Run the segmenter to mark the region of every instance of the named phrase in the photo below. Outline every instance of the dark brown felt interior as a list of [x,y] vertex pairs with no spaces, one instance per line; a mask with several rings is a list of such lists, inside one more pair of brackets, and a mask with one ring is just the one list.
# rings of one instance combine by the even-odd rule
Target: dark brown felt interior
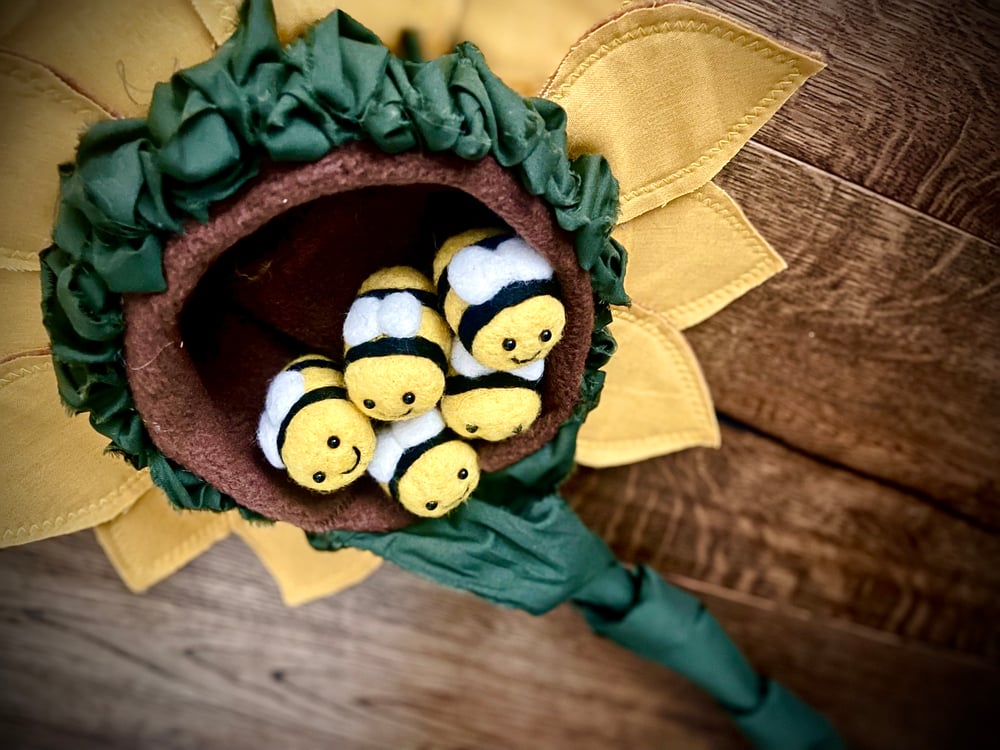
[[361,281],[375,269],[396,264],[414,265],[429,274],[435,245],[454,232],[485,224],[506,223],[551,260],[563,290],[569,317],[564,339],[547,358],[542,415],[529,431],[504,443],[477,443],[481,464],[487,472],[509,465],[547,443],[575,405],[593,323],[593,302],[588,277],[576,263],[571,236],[558,228],[547,205],[526,193],[514,176],[489,159],[471,163],[451,156],[410,154],[390,156],[360,144],[338,149],[320,162],[299,167],[273,166],[239,195],[219,208],[207,225],[194,225],[165,248],[164,263],[168,292],[126,296],[126,362],[136,405],[160,450],[243,505],[266,516],[312,530],[334,529],[389,530],[416,520],[366,478],[333,495],[319,495],[300,488],[267,464],[255,443],[255,430],[268,382],[291,357],[314,351],[340,358],[343,317]]

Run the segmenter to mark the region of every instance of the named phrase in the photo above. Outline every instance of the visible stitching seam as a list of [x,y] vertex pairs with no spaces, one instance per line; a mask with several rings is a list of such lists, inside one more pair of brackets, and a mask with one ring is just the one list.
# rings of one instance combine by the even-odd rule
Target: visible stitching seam
[[[654,337],[661,345],[661,351],[665,352],[672,361],[675,372],[680,373],[682,381],[682,400],[686,403],[695,403],[697,412],[704,418],[711,422],[711,409],[704,389],[700,389],[696,386],[693,372],[679,352],[674,347],[663,345],[668,340],[651,321],[637,317],[625,311],[621,311],[616,314],[617,318],[636,325]],[[694,438],[703,436],[704,432],[694,429],[684,429],[638,438],[615,440],[579,439],[581,444],[612,444],[618,446],[641,445],[662,440],[666,438]]]
[[777,101],[777,97],[785,93],[802,74],[794,58],[764,43],[758,38],[718,24],[710,27],[704,22],[689,19],[677,21],[664,21],[653,25],[640,26],[614,38],[610,43],[605,44],[585,59],[549,97],[554,102],[564,98],[568,89],[594,64],[625,43],[641,38],[678,31],[708,34],[737,45],[768,58],[774,58],[777,63],[791,66],[791,72],[773,84],[771,90],[755,105],[729,127],[724,136],[692,163],[668,176],[657,179],[627,193],[620,198],[620,205],[624,205],[670,184],[699,168],[719,154],[735,137],[745,130]]
[[[737,215],[730,207],[706,195],[700,190],[691,196],[718,215],[739,235],[749,242],[751,253],[758,258],[754,266],[723,286],[707,294],[685,303],[670,308],[667,314],[673,322],[674,316],[682,317],[698,308],[711,307],[723,299],[731,297],[734,289],[742,288],[758,279],[762,271],[769,270],[770,262],[774,256],[769,253],[766,245]],[[639,302],[639,308],[644,307]]]
[[9,527],[3,530],[2,539],[5,541],[11,538],[20,538],[26,536],[35,536],[38,531],[46,531],[60,527],[71,521],[81,519],[101,509],[115,501],[131,490],[134,485],[144,478],[144,474],[137,474],[115,490],[96,501],[75,510],[26,526],[22,525],[16,529]]
[[[0,52],[0,57],[6,57],[39,66],[39,70],[28,70],[17,68],[0,68],[0,75],[25,86],[35,93],[45,96],[48,101],[63,105],[69,105],[73,114],[91,116],[95,114],[102,115],[101,107],[84,94],[76,90],[52,72],[47,66],[19,55],[6,52]],[[42,70],[52,75],[61,85],[46,81],[41,74]]]
[[[4,542],[12,538],[17,539],[36,536],[40,531],[47,531],[61,527],[72,521],[81,519],[111,504],[131,489],[133,485],[144,478],[146,474],[136,473],[116,489],[97,500],[65,513],[33,523],[15,528],[9,527],[4,528],[0,537]],[[22,379],[52,369],[51,360],[30,366],[21,367],[0,379],[0,390]]]
[[18,273],[38,273],[40,269],[39,255],[37,251],[32,252],[15,250],[4,246],[0,246],[0,270]]
[[[121,527],[114,525],[107,527],[108,539],[112,544],[120,566],[137,575],[152,572],[165,564],[170,568],[179,560],[188,556],[190,551],[194,548],[202,547],[207,539],[211,537],[217,537],[214,541],[220,541],[229,536],[228,523],[219,524],[213,522],[220,519],[212,518],[213,523],[203,527],[187,538],[181,544],[176,545],[152,560],[137,563],[134,555],[125,553],[126,544],[123,543],[123,531]],[[219,529],[224,529],[225,533],[218,537]]]

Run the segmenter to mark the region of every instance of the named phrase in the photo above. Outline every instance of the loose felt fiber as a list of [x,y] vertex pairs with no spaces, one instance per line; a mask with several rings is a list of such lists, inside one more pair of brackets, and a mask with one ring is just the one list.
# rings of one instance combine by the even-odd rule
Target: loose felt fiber
[[125,350],[128,375],[135,403],[159,450],[252,511],[314,531],[337,528],[378,531],[400,528],[415,520],[367,478],[325,498],[292,485],[262,457],[252,438],[268,381],[290,358],[310,350],[336,357],[342,350],[342,329],[346,312],[361,282],[377,268],[408,263],[429,274],[435,243],[470,222],[506,224],[549,259],[563,292],[568,321],[562,342],[548,355],[542,391],[543,413],[529,431],[507,441],[477,446],[484,471],[498,470],[532,453],[551,439],[576,404],[595,317],[589,275],[579,267],[571,237],[559,228],[546,204],[526,192],[515,176],[488,158],[473,163],[449,155],[385,154],[368,145],[354,144],[338,148],[320,161],[302,166],[274,166],[236,197],[219,205],[208,224],[191,224],[164,251],[165,293],[125,295]]

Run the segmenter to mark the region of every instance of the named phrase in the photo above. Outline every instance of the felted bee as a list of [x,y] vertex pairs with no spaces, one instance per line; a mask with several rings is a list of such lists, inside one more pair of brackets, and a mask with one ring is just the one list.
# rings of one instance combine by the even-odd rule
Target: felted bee
[[480,474],[477,455],[474,449],[447,428],[439,411],[434,409],[414,419],[391,423],[379,431],[374,455],[368,469],[369,474],[396,500],[412,513],[425,517],[440,517],[466,501],[478,485]]
[[454,342],[451,360],[453,373],[448,376],[440,408],[447,426],[461,436],[499,442],[520,433],[533,423],[541,411],[541,399],[539,388],[544,370],[544,361],[540,359],[522,367],[504,372],[485,367],[474,359],[460,342]]
[[434,262],[434,276],[446,320],[462,344],[478,362],[494,370],[509,371],[544,358],[560,340],[565,326],[565,309],[560,299],[560,290],[552,268],[546,259],[517,235],[494,229],[477,229],[462,233],[447,240],[437,252]]
[[408,419],[423,414],[437,405],[443,393],[452,337],[448,326],[436,309],[436,298],[432,282],[413,268],[399,266],[377,271],[366,279],[348,312],[343,329],[345,349],[345,382],[349,397],[364,413],[375,419],[389,421]]
[[348,399],[343,376],[331,359],[318,355],[307,355],[291,362],[270,383],[266,396],[265,407],[258,424],[257,439],[269,463],[276,468],[285,469],[291,479],[300,485],[318,492],[332,492],[345,487],[364,473],[373,455],[376,443],[374,431],[368,418]]

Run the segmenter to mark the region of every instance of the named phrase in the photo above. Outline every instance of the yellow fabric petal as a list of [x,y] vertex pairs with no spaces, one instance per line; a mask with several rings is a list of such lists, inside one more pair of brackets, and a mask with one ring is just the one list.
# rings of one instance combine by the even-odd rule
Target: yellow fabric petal
[[73,86],[119,114],[137,116],[145,114],[155,82],[167,80],[174,71],[198,63],[211,55],[215,45],[188,0],[50,0],[34,4],[15,21],[6,20],[0,24],[7,31],[0,39],[0,49],[17,53],[49,67]]
[[78,93],[42,66],[14,55],[0,53],[0,108],[5,114],[0,120],[0,267],[20,270],[27,267],[38,270],[37,252],[51,243],[50,234],[55,215],[59,184],[57,168],[59,163],[72,160],[80,132],[87,126],[108,115],[97,104]]
[[533,95],[538,92],[569,49],[587,30],[622,7],[622,0],[506,0],[469,0],[466,13],[459,28],[459,39],[473,41],[482,50],[492,70],[510,86],[523,95]]
[[571,155],[594,151],[605,155],[621,185],[621,221],[626,221],[706,184],[804,81],[823,66],[818,60],[779,45],[721,16],[691,5],[673,4],[632,9],[587,35],[565,58],[541,94],[566,108]]
[[[338,2],[331,0],[273,0],[279,36],[286,43],[304,33],[308,26],[325,17],[336,8],[342,9],[374,32],[391,48],[397,43],[403,28],[419,33],[422,51],[426,58],[446,53],[454,44],[454,31],[462,11],[463,0],[411,0],[403,4],[395,0],[345,0]],[[238,18],[239,0],[190,0],[218,44],[233,34]]]
[[677,328],[687,328],[711,316],[740,296],[785,268],[785,263],[752,226],[737,204],[720,188],[711,182],[694,192],[676,199],[663,208],[648,212],[618,227],[613,234],[628,250],[629,256],[625,282],[627,291],[634,300],[661,313]]
[[628,464],[695,446],[719,446],[720,435],[710,395],[696,358],[684,338],[666,319],[654,312],[634,306],[630,309],[615,309],[611,329],[620,347],[607,366],[606,384],[598,407],[588,418],[580,431],[576,459],[580,464],[597,468]]
[[[39,273],[35,271],[17,271],[3,270],[4,258],[0,253],[0,299],[3,305],[3,321],[0,325],[0,362],[19,352],[32,351],[38,353],[48,347],[48,338],[41,319],[40,299],[41,295]],[[55,399],[55,390],[50,397]]]
[[113,517],[132,504],[151,485],[147,473],[137,472],[120,459],[103,453],[108,440],[95,432],[84,417],[68,418],[58,398],[54,371],[49,356],[18,356],[0,364],[0,486],[0,546],[10,546],[92,527]]
[[95,531],[98,540],[113,566],[129,589],[136,593],[141,593],[172,574],[230,534],[230,526],[226,514],[204,511],[185,511],[174,508],[158,486],[150,486],[136,503],[119,516],[97,527]]
[[373,573],[381,564],[381,559],[368,551],[356,549],[345,549],[332,552],[318,551],[309,545],[302,530],[288,523],[278,522],[272,525],[260,525],[249,523],[235,513],[230,513],[230,518],[234,532],[247,543],[277,582],[284,603],[288,606],[297,606],[322,597],[326,597],[360,582]]

